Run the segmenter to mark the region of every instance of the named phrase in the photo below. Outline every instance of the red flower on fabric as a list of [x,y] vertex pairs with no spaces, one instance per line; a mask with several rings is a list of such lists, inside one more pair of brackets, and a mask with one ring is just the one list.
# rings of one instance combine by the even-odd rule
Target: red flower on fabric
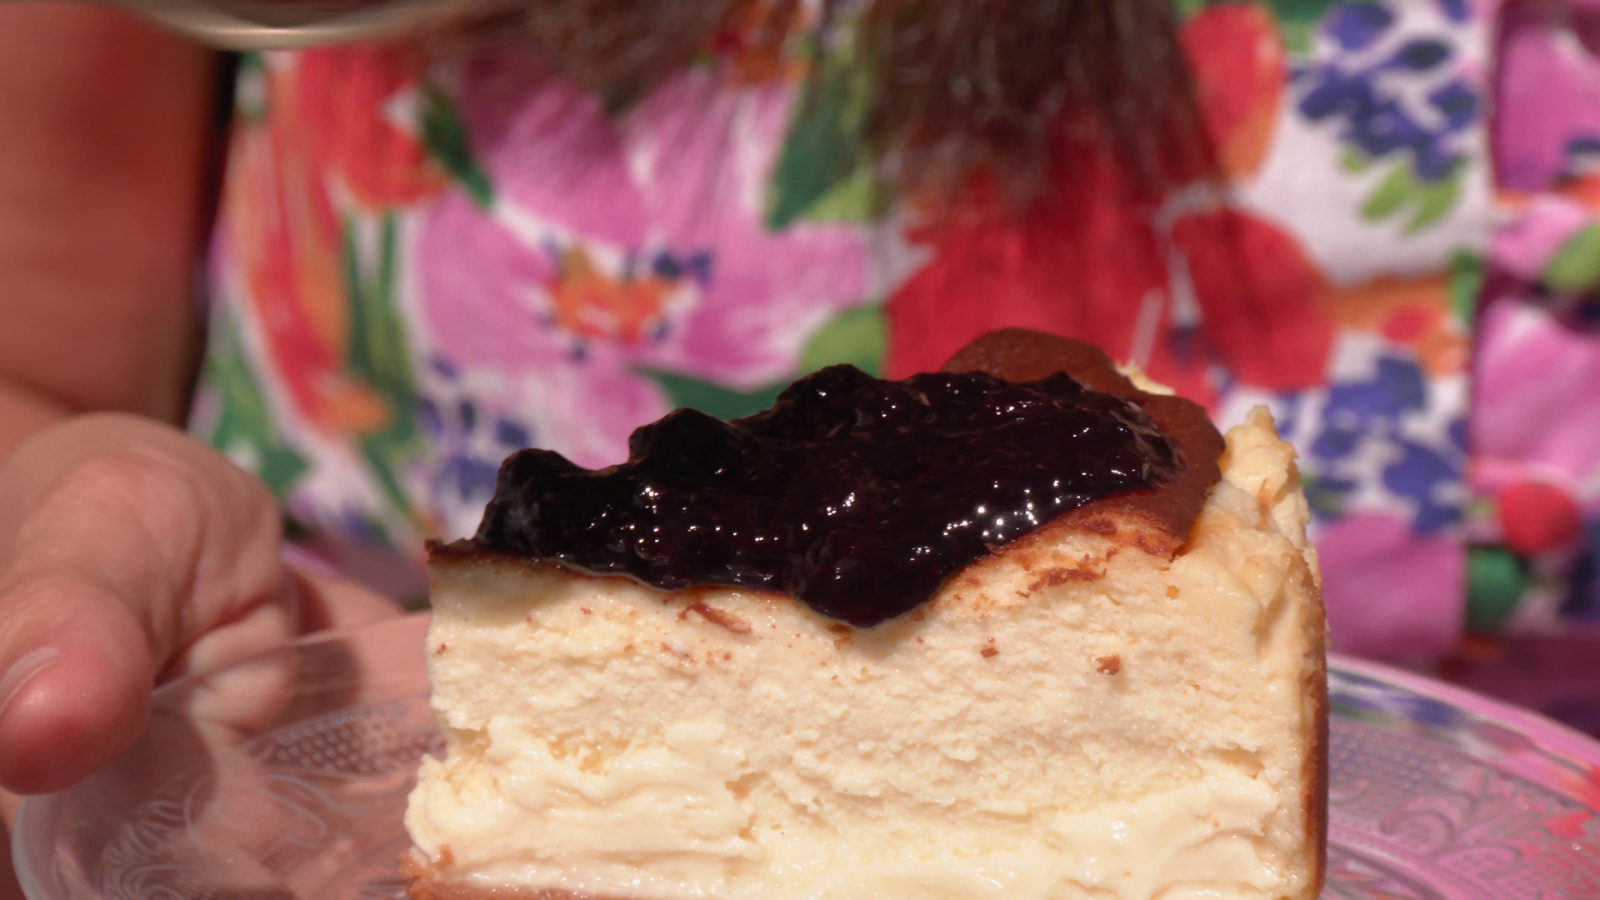
[[[343,375],[343,358],[349,325],[343,269],[343,237],[321,173],[310,159],[292,116],[270,113],[264,122],[247,122],[234,131],[234,159],[229,171],[227,232],[228,248],[236,255],[273,369],[281,375],[292,403],[309,421],[326,430],[376,428],[387,415],[377,395]],[[269,98],[282,88],[268,87]],[[284,77],[269,73],[269,81]]]
[[1322,383],[1334,336],[1334,323],[1325,303],[1330,286],[1290,234],[1269,221],[1233,208],[1182,217],[1174,226],[1171,239],[1187,262],[1188,274],[1201,310],[1201,327],[1216,356],[1234,378],[1249,385],[1278,390],[1300,389]]
[[358,205],[371,211],[413,204],[438,192],[446,182],[445,174],[431,161],[419,138],[396,122],[390,111],[396,101],[416,88],[424,63],[417,49],[407,44],[376,44],[309,50],[300,55],[289,84],[309,149],[318,164],[337,175]]
[[444,186],[443,177],[414,138],[388,119],[389,103],[416,81],[414,53],[398,46],[311,50],[286,67],[269,60],[259,73],[263,89],[260,110],[245,109],[233,135],[234,159],[229,175],[227,248],[237,257],[259,325],[264,347],[295,408],[311,423],[328,433],[370,433],[383,427],[393,413],[374,389],[349,372],[350,290],[345,229],[332,192],[341,185],[357,204],[376,211],[421,200]]
[[1119,354],[1127,351],[1144,296],[1166,288],[1167,278],[1160,241],[1148,218],[1119,200],[1115,169],[1099,157],[1085,159],[1074,182],[1050,186],[1058,201],[1038,201],[1019,213],[990,179],[979,179],[933,221],[909,233],[910,239],[932,249],[932,258],[897,289],[888,301],[889,333],[885,368],[890,377],[899,378],[920,371],[932,371],[978,334],[1004,327],[1025,327],[1093,342]]
[[1086,154],[1056,171],[1050,202],[1039,202],[1020,213],[1010,209],[986,181],[961,194],[944,218],[910,233],[910,238],[931,248],[932,258],[890,297],[887,369],[892,378],[932,370],[978,333],[1001,327],[1026,327],[1093,342],[1118,358],[1142,363],[1152,376],[1204,404],[1214,401],[1218,365],[1244,384],[1285,391],[1321,383],[1335,330],[1325,304],[1329,285],[1291,236],[1271,222],[1228,207],[1184,215],[1164,238],[1156,229],[1153,205],[1137,201],[1105,154]]
[[1283,41],[1270,11],[1263,4],[1233,3],[1209,6],[1186,22],[1178,35],[1193,73],[1198,106],[1223,170],[1232,177],[1249,178],[1264,160],[1275,128],[1285,82],[1286,54]]

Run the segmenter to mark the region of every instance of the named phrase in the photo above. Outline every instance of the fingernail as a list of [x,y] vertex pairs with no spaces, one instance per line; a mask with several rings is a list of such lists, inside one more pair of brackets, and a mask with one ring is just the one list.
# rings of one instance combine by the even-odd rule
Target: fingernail
[[60,651],[54,646],[42,646],[34,649],[25,654],[10,667],[0,679],[0,718],[3,718],[12,701],[35,676],[55,663],[60,655]]

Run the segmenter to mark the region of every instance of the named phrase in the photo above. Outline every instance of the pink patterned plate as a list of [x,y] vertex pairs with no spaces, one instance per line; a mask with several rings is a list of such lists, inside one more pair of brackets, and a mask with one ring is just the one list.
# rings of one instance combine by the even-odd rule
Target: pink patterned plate
[[[417,759],[439,745],[418,658],[426,619],[416,615],[356,631],[314,638],[234,669],[168,686],[158,693],[155,718],[138,746],[114,767],[78,788],[24,803],[13,851],[18,875],[32,900],[255,900],[397,898],[404,894],[395,864],[408,845],[401,818]],[[1600,898],[1600,746],[1558,725],[1440,684],[1356,661],[1336,659],[1330,675],[1332,742],[1330,869],[1324,898],[1399,900],[1410,898]]]
[[1494,900],[1517,898],[1600,898],[1600,744],[1543,717],[1511,708],[1448,685],[1352,659],[1330,660],[1331,747],[1329,873],[1324,898],[1478,898]]

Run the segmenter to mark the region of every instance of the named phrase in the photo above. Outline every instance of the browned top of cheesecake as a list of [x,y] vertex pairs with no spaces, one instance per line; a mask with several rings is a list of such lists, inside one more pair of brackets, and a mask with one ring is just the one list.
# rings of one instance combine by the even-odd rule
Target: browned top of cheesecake
[[1179,465],[1171,477],[1149,487],[1105,496],[1060,515],[1036,535],[1063,529],[1113,535],[1152,554],[1170,557],[1188,538],[1191,527],[1221,474],[1218,461],[1224,445],[1222,437],[1202,406],[1180,397],[1152,394],[1138,389],[1100,348],[1087,343],[1023,329],[1005,329],[988,333],[959,351],[943,368],[951,372],[982,372],[1010,381],[1030,381],[1057,372],[1066,372],[1093,390],[1132,399],[1179,448]]
[[830,367],[794,383],[768,411],[728,423],[683,409],[634,432],[627,464],[588,471],[547,450],[524,450],[507,459],[477,535],[470,544],[436,552],[450,556],[487,552],[562,563],[599,574],[626,574],[665,590],[716,583],[788,593],[823,615],[864,628],[908,612],[930,599],[949,575],[1045,526],[1080,528],[1169,555],[1181,544],[1217,475],[1221,440],[1201,409],[1188,401],[1142,393],[1116,371],[1104,353],[1086,344],[1010,330],[989,335],[960,353],[945,370],[895,382],[877,380],[849,366]]

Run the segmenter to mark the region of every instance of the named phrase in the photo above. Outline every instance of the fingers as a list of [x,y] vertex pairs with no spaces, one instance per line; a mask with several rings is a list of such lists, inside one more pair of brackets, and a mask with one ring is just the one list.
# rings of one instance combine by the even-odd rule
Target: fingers
[[279,644],[300,631],[300,593],[279,560],[279,515],[265,488],[218,455],[172,429],[126,416],[94,416],[45,431],[18,450],[0,473],[0,634],[0,786],[23,794],[60,789],[103,764],[128,744],[146,719],[151,689],[160,674],[212,666]]
[[15,659],[8,659],[3,711],[0,715],[0,783],[24,793],[57,789],[105,763],[132,740],[148,711],[152,661],[137,625],[115,599],[75,585],[39,583],[7,599],[6,620],[29,624],[37,642]]

